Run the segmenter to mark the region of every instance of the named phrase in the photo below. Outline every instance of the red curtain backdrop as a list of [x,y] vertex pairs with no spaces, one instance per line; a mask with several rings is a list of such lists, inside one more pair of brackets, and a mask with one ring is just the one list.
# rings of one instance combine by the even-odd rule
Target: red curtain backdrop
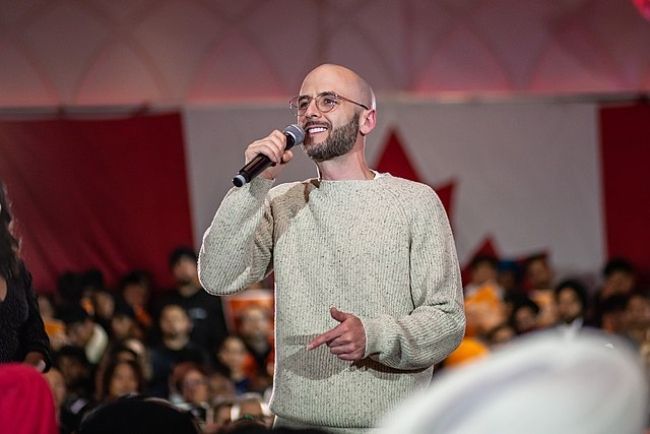
[[600,128],[603,175],[603,187],[607,241],[607,250],[610,257],[623,256],[630,259],[640,269],[643,281],[650,282],[650,179],[648,174],[650,166],[650,105],[646,103],[632,106],[601,108],[600,113]]
[[109,284],[113,284],[125,272],[135,267],[152,271],[158,285],[171,284],[167,264],[167,256],[171,249],[179,244],[192,245],[192,234],[181,118],[178,113],[113,120],[64,120],[0,122],[0,178],[7,186],[22,245],[21,254],[33,275],[37,290],[50,291],[55,288],[57,276],[66,271],[83,271],[88,268],[100,268]]

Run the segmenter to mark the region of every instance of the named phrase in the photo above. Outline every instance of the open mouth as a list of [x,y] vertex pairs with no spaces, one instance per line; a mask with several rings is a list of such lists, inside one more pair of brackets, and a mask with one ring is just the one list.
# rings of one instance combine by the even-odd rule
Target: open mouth
[[304,128],[308,136],[313,137],[319,134],[325,133],[328,129],[328,126],[323,124],[308,124]]

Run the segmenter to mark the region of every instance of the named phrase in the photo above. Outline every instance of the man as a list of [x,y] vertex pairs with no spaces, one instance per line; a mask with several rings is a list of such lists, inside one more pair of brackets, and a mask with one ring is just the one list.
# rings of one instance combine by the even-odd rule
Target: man
[[153,373],[150,386],[150,390],[152,395],[167,399],[169,395],[169,377],[175,365],[182,362],[192,362],[202,366],[206,366],[208,358],[204,349],[194,344],[190,339],[190,335],[192,328],[192,322],[184,308],[176,304],[168,304],[161,309],[159,321],[159,326],[161,333],[161,342],[151,350],[151,361]]
[[353,71],[337,65],[321,65],[309,73],[291,104],[306,134],[303,150],[316,163],[320,178],[283,185],[271,189],[275,176],[292,157],[292,151],[283,151],[287,140],[279,130],[249,145],[244,154],[247,162],[261,152],[277,164],[243,187],[230,190],[205,235],[199,259],[199,274],[205,289],[213,294],[224,295],[239,291],[274,270],[276,286],[276,368],[271,410],[277,415],[276,427],[316,427],[333,432],[364,432],[375,426],[379,418],[415,389],[426,386],[430,382],[433,365],[446,357],[460,342],[464,329],[461,282],[455,247],[446,214],[436,194],[428,186],[370,171],[364,156],[366,136],[374,129],[376,121],[375,97],[371,87]]
[[178,247],[172,251],[169,257],[169,266],[176,283],[176,291],[164,302],[177,304],[184,308],[190,318],[192,324],[191,341],[209,353],[214,352],[228,334],[225,321],[221,300],[210,296],[202,290],[197,271],[197,257],[195,251],[188,247]]

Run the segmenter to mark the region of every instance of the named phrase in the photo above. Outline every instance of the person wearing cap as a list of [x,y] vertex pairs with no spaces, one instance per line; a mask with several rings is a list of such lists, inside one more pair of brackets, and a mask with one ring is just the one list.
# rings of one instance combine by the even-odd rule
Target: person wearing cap
[[12,217],[4,185],[0,181],[0,363],[21,362],[32,365],[42,372],[47,371],[51,365],[50,344],[39,310],[32,284],[32,277],[18,255],[19,241],[11,232]]
[[274,271],[276,310],[276,360],[271,409],[276,416],[275,427],[324,429],[331,432],[356,433],[373,431],[379,417],[409,394],[429,383],[434,365],[446,357],[461,341],[465,324],[459,266],[450,225],[440,199],[429,186],[371,170],[365,159],[366,137],[376,126],[376,105],[374,93],[366,81],[348,68],[327,64],[313,69],[304,79],[299,95],[289,103],[305,133],[303,149],[316,164],[319,178],[271,187],[282,168],[294,155],[285,149],[286,138],[280,130],[250,144],[244,152],[246,162],[263,153],[275,164],[245,186],[228,191],[205,235],[199,258],[199,275],[206,290],[217,296],[238,292]]

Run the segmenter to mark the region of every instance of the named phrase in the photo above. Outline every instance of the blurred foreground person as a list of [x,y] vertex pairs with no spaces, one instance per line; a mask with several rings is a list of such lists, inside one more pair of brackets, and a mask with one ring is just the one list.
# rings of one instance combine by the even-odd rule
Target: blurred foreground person
[[48,383],[44,377],[32,367],[18,364],[8,364],[0,366],[0,432],[15,434],[57,434],[56,411],[54,399]]
[[33,290],[31,276],[18,256],[19,242],[13,235],[11,231],[12,218],[4,186],[0,180],[0,363],[15,362],[22,362],[32,365],[42,372],[46,371],[51,365],[49,340],[45,331],[44,324],[39,312],[35,294]]
[[399,409],[385,419],[385,433],[424,434],[434,433],[455,434],[465,433],[536,434],[640,434],[647,421],[648,388],[639,360],[626,343],[613,337],[585,332],[577,335],[571,335],[557,331],[549,331],[524,338],[482,360],[462,368],[448,371],[432,383],[432,388],[404,402]]
[[179,410],[166,401],[155,398],[128,397],[115,400],[97,408],[85,418],[79,430],[79,434],[200,434],[200,430],[196,421],[190,413]]

